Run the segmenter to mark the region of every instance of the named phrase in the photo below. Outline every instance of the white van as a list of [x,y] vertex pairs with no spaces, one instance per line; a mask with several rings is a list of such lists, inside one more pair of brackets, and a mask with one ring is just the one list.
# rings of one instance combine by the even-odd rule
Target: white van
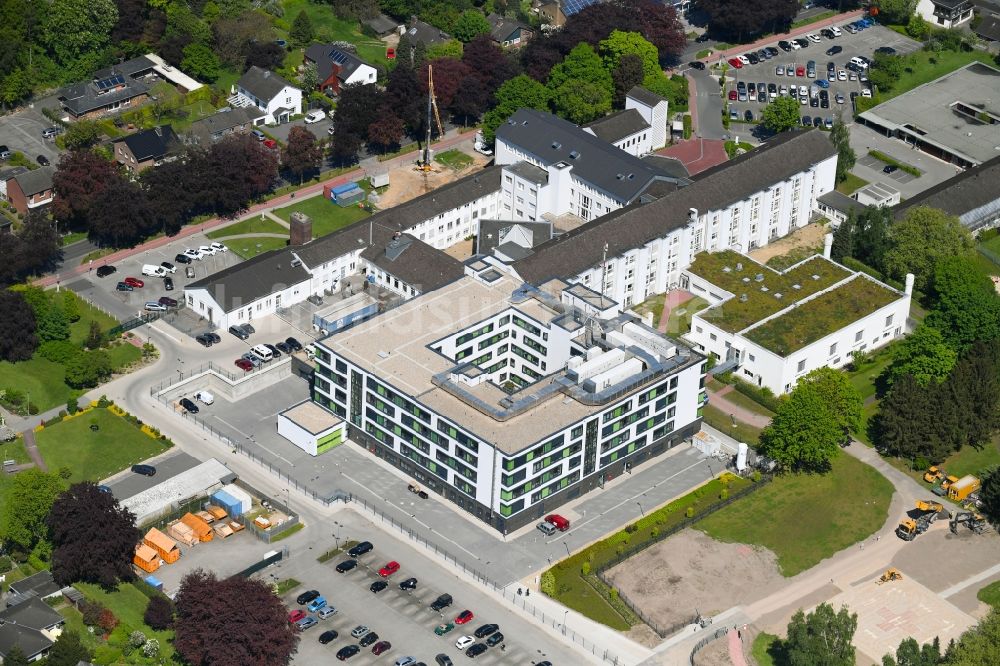
[[265,362],[270,362],[273,358],[273,354],[269,348],[261,344],[259,344],[251,348],[251,352]]
[[161,266],[147,264],[142,266],[142,275],[146,276],[155,277],[165,277],[167,272],[166,269]]

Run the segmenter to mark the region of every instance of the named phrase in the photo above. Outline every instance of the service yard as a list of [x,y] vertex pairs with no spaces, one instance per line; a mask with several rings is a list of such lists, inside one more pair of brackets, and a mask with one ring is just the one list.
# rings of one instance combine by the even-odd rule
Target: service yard
[[[745,65],[738,70],[730,66],[727,72],[726,98],[742,82],[748,86],[752,83],[756,89],[762,82],[768,90],[773,83],[780,97],[782,86],[787,90],[787,96],[792,96],[792,86],[798,91],[804,85],[807,96],[795,95],[800,101],[802,119],[809,117],[811,126],[818,116],[823,123],[829,118],[831,123],[841,113],[845,122],[850,122],[853,117],[851,93],[861,94],[867,85],[859,80],[858,75],[845,68],[851,59],[858,56],[872,58],[876,48],[893,47],[899,55],[918,50],[920,44],[887,28],[876,25],[852,35],[844,31],[841,36],[832,40],[822,37],[818,43],[807,40],[810,46],[786,52],[779,49],[778,55],[757,64]],[[754,122],[759,121],[766,103],[755,101],[741,101],[737,90],[737,101],[729,100],[729,109],[736,112],[739,121],[746,121],[746,111],[751,111]],[[827,107],[812,106],[809,93],[816,80],[829,80],[829,88],[825,89],[828,97]],[[806,67],[809,61],[815,62],[815,78],[806,77]],[[836,76],[828,79],[828,65],[834,63]],[[792,67],[792,74],[775,74],[779,66],[784,70]],[[827,50],[838,46],[842,51],[827,56]],[[734,125],[732,132],[739,133],[739,125]],[[845,76],[844,80],[838,78],[842,69]],[[837,103],[838,95],[842,95],[843,103]],[[768,94],[769,101],[775,97]],[[777,40],[773,46],[777,49]]]
[[[333,525],[341,544],[348,540],[373,542],[375,550],[358,558],[358,567],[345,573],[338,573],[334,567],[349,558],[345,552],[321,563],[315,559],[322,549],[300,550],[282,566],[281,578],[293,577],[303,583],[283,596],[290,610],[306,608],[295,603],[299,594],[312,589],[319,591],[338,612],[305,630],[293,663],[307,665],[335,662],[336,652],[359,641],[350,634],[356,626],[365,625],[393,646],[381,656],[373,656],[370,644],[346,662],[353,665],[392,664],[401,657],[412,656],[419,662],[433,666],[437,654],[445,654],[457,665],[473,662],[490,666],[526,666],[547,660],[556,666],[585,663],[585,658],[478,587],[466,581],[391,534],[385,532],[354,511],[346,509],[338,514]],[[472,660],[456,647],[456,641],[488,623],[496,623],[505,640]],[[377,594],[369,590],[373,582],[384,580],[376,572],[389,561],[398,561],[402,568],[387,579],[388,587]],[[433,631],[440,624],[453,621],[463,610],[471,610],[475,617],[465,625],[457,625],[441,637]],[[444,592],[453,596],[453,603],[439,613],[430,609],[431,603]],[[401,591],[398,584],[411,577],[418,578],[417,590]],[[329,629],[338,632],[338,638],[325,645],[319,642],[320,636]],[[259,576],[267,578],[270,570],[264,570]]]

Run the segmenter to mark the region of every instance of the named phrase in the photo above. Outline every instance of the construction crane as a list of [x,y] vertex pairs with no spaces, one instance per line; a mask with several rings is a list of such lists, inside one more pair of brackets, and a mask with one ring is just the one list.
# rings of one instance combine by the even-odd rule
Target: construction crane
[[428,84],[427,129],[425,141],[424,154],[422,163],[418,168],[424,172],[432,170],[431,163],[431,152],[430,147],[432,135],[432,113],[438,129],[439,136],[443,136],[444,132],[434,92],[432,66],[428,64]]
[[902,575],[898,570],[894,568],[890,568],[884,573],[882,575],[876,582],[877,585],[881,585],[888,582],[904,579]]
[[966,511],[968,512],[958,512],[953,515],[949,524],[950,529],[953,534],[958,534],[958,529],[959,525],[964,524],[976,534],[982,534],[989,530],[990,526],[984,516],[976,512]]
[[926,532],[944,509],[943,505],[933,500],[917,500],[916,505],[916,516],[904,518],[896,528],[896,535],[905,541],[912,541],[919,535]]

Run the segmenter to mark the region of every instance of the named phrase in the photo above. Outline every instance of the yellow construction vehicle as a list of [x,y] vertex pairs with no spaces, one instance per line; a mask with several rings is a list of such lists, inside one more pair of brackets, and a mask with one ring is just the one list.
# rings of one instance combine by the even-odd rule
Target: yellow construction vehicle
[[876,582],[879,585],[889,582],[903,579],[902,574],[898,570],[894,568],[890,568],[884,573],[882,575]]
[[944,477],[944,472],[936,466],[930,466],[923,476],[925,482],[936,484]]
[[948,498],[954,501],[961,501],[965,499],[970,495],[980,489],[981,485],[980,479],[973,475],[966,475],[957,481],[952,483],[948,489]]
[[417,170],[426,172],[433,171],[432,162],[432,152],[430,147],[432,136],[432,113],[437,125],[438,133],[440,138],[444,138],[444,131],[440,117],[434,90],[433,75],[432,65],[428,65],[428,98],[426,123],[427,123],[425,143],[424,147],[423,158],[417,168]]
[[941,484],[933,488],[932,491],[935,495],[942,496],[946,496],[951,485],[959,481],[958,477],[951,475],[947,475],[941,483]]
[[985,517],[977,512],[969,511],[964,512],[956,512],[952,517],[949,526],[952,533],[957,535],[959,525],[964,524],[976,534],[982,534],[989,530],[990,526]]
[[895,531],[897,536],[905,541],[911,541],[924,532],[935,522],[944,509],[941,503],[931,500],[917,500],[915,507],[915,512],[911,512],[900,522]]

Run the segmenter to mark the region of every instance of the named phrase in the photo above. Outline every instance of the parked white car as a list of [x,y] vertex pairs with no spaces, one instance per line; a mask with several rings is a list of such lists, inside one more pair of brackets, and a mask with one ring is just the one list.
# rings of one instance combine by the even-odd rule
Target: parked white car
[[197,249],[188,248],[184,250],[183,254],[188,257],[195,260],[200,260],[204,257],[204,253]]
[[196,399],[197,399],[204,404],[209,405],[214,404],[214,395],[207,391],[201,391],[195,395]]
[[814,33],[806,34],[806,38],[815,43],[819,43],[821,40],[820,36]]
[[204,256],[213,256],[216,254],[216,250],[212,247],[207,245],[199,246],[198,251]]
[[310,112],[305,116],[304,121],[307,124],[311,124],[319,122],[325,118],[325,113],[321,110],[315,110]]
[[217,252],[224,252],[228,251],[228,247],[220,242],[214,242],[210,244],[211,248]]

